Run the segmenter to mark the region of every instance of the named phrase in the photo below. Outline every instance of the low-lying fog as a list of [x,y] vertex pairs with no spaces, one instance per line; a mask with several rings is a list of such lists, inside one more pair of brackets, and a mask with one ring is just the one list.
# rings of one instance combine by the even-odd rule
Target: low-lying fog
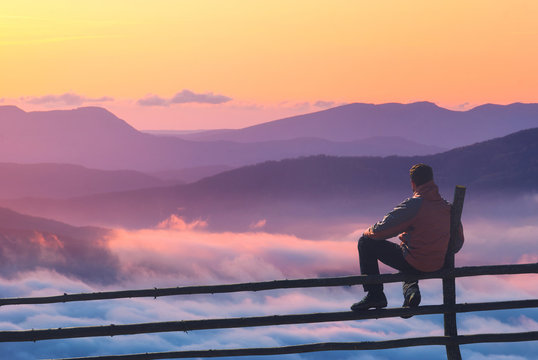
[[[228,283],[298,278],[359,275],[356,241],[363,229],[385,214],[369,214],[355,221],[334,217],[302,219],[300,223],[309,231],[294,231],[293,217],[280,234],[271,227],[271,219],[262,217],[251,222],[249,232],[219,232],[212,230],[208,220],[187,221],[175,215],[152,228],[137,230],[114,229],[92,246],[98,248],[93,260],[97,265],[106,258],[101,269],[88,267],[86,272],[76,263],[77,251],[88,253],[88,248],[78,248],[68,253],[62,252],[68,241],[37,233],[25,244],[4,243],[0,255],[4,263],[16,257],[21,260],[0,277],[1,297],[21,297],[111,290]],[[342,288],[285,290],[223,295],[178,296],[153,299],[134,299],[48,305],[3,306],[0,310],[1,330],[16,330],[212,318],[337,311],[345,311],[364,294],[360,286]],[[51,358],[176,350],[251,347],[267,347],[316,342],[378,340],[443,334],[442,316],[416,316],[406,320],[400,318],[319,324],[128,336],[2,344],[2,353],[9,359]],[[536,239],[538,232],[538,213],[527,212],[538,204],[538,198],[529,196],[520,207],[503,208],[500,200],[496,205],[498,210],[484,209],[471,201],[464,209],[465,246],[456,257],[457,266],[538,262]],[[462,278],[457,280],[457,302],[475,302],[538,298],[537,274]],[[521,310],[463,314],[458,316],[459,334],[538,331],[538,309]],[[439,346],[380,351],[322,353],[274,357],[280,359],[391,359],[442,358],[445,350]],[[532,359],[538,351],[536,342],[506,344],[466,345],[462,349],[464,359]],[[441,284],[439,280],[421,281],[423,304],[438,304],[442,302]],[[400,307],[402,300],[400,284],[385,285],[390,307]],[[38,255],[19,258],[26,247]],[[394,271],[382,266],[384,273]]]

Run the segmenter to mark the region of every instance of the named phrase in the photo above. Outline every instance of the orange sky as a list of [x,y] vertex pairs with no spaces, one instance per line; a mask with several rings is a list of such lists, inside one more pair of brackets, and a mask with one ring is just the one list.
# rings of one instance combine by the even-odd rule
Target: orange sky
[[[538,1],[431,1],[271,0],[243,1],[107,0],[79,1],[61,0],[35,1],[21,0],[0,2],[0,104],[15,104],[27,110],[75,107],[89,105],[104,106],[140,129],[183,129],[240,127],[289,115],[313,111],[347,102],[407,102],[427,100],[452,109],[464,109],[484,103],[538,102]],[[186,89],[198,96],[172,101],[174,95]],[[138,101],[152,95],[162,106],[141,105]]]

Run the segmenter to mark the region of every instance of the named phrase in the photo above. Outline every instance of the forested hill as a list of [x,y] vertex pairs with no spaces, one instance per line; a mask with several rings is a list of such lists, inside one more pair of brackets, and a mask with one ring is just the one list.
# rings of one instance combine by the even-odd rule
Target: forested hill
[[309,196],[339,194],[361,194],[366,195],[374,191],[400,191],[409,187],[408,170],[413,164],[421,162],[429,164],[434,168],[436,182],[442,187],[452,187],[456,184],[463,184],[477,191],[505,190],[530,191],[538,191],[538,128],[524,130],[507,136],[455,149],[437,155],[409,157],[340,157],[318,156],[267,162],[230,171],[203,180],[189,186],[197,193],[209,192],[218,194],[245,193],[275,196]]

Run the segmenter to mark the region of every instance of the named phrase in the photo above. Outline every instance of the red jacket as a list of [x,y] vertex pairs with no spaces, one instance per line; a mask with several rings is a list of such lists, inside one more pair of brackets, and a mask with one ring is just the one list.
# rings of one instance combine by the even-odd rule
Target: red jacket
[[450,237],[450,221],[451,205],[440,196],[437,185],[432,181],[417,187],[412,197],[404,201],[382,219],[364,232],[365,236],[375,239],[387,239],[399,235],[405,259],[410,264],[419,271],[429,272],[438,270],[443,266]]

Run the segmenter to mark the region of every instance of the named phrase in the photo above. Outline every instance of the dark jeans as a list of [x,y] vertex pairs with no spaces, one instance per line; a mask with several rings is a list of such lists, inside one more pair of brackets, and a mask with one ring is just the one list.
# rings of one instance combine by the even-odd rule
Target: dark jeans
[[[411,274],[420,274],[421,272],[413,267],[405,260],[402,249],[398,244],[385,240],[376,240],[363,236],[358,240],[358,246],[361,275],[380,275],[379,271],[378,260],[387,265],[398,270],[402,273]],[[383,291],[383,284],[364,284],[363,286],[365,291]],[[403,289],[404,297],[408,289],[418,287],[418,281],[404,282]]]

